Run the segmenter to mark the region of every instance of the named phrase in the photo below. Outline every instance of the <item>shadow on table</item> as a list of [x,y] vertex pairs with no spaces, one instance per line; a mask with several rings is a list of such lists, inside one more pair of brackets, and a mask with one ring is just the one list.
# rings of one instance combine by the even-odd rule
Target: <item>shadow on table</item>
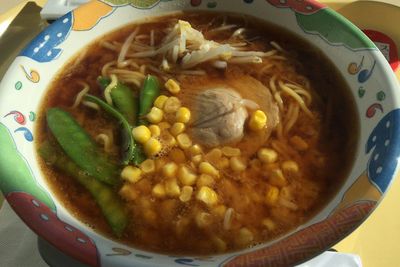
[[46,21],[41,19],[40,15],[41,7],[37,6],[35,2],[28,2],[16,17],[11,23],[6,31],[0,39],[0,80],[2,79],[9,66],[22,49],[38,34],[49,24]]

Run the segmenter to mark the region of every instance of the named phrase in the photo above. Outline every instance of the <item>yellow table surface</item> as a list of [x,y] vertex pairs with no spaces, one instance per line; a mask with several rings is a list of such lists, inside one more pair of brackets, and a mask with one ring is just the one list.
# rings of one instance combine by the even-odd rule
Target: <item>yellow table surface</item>
[[[400,214],[399,210],[400,192],[400,179],[396,179],[390,188],[383,200],[369,218],[356,230],[350,235],[333,247],[341,252],[358,254],[362,260],[363,266],[368,267],[391,267],[400,266]],[[376,2],[364,0],[320,0],[325,3],[352,21],[358,26],[362,28],[370,28],[381,31],[389,35],[397,44],[400,49],[400,21],[400,9],[388,4],[378,3],[377,2],[383,2],[400,5],[400,0],[378,0]],[[14,0],[17,5],[0,15],[0,37],[2,30],[8,26],[7,22],[13,19],[28,1],[20,1]],[[35,0],[38,5],[43,6],[46,0]]]

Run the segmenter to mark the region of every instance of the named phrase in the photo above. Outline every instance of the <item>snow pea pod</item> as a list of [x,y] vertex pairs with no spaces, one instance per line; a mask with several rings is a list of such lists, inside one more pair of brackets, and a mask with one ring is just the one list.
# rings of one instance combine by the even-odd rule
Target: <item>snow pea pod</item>
[[46,118],[48,126],[58,143],[69,158],[81,168],[81,169],[100,181],[109,184],[114,185],[118,183],[118,167],[110,161],[110,159],[101,151],[93,140],[69,113],[59,108],[51,108],[47,110]]
[[128,217],[122,202],[116,193],[111,188],[100,182],[95,178],[88,175],[80,169],[78,165],[71,160],[59,149],[54,145],[47,141],[46,141],[39,147],[39,155],[49,164],[75,179],[84,187],[88,190],[100,208],[103,214],[114,233],[119,237],[121,236],[128,222]]
[[145,78],[144,83],[142,89],[140,90],[139,103],[138,125],[148,124],[147,123],[146,119],[144,118],[150,111],[156,98],[160,95],[160,90],[159,83],[157,77],[150,75],[149,75]]
[[[136,125],[136,119],[138,112],[138,99],[134,95],[131,89],[127,86],[121,82],[117,82],[117,83],[111,90],[111,96],[113,103],[118,111],[120,112],[131,125]],[[97,80],[101,87],[104,89],[111,83],[110,79],[103,77],[99,77]]]
[[88,94],[85,96],[85,100],[94,103],[98,105],[106,112],[120,122],[122,129],[122,142],[123,140],[122,149],[122,163],[127,166],[131,161],[135,163],[138,159],[136,155],[137,155],[141,152],[137,151],[140,149],[135,142],[132,135],[132,127],[122,114],[115,109],[111,106],[99,98]]
[[144,153],[143,149],[140,144],[136,144],[136,147],[134,151],[134,155],[132,160],[133,164],[135,164],[137,166],[147,159],[146,155]]

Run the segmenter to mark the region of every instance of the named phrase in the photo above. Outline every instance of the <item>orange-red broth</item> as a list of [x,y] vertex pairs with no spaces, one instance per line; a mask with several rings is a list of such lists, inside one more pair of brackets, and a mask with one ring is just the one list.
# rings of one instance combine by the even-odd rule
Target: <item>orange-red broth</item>
[[[267,85],[272,76],[290,79],[301,84],[305,81],[297,77],[301,74],[310,80],[315,100],[311,108],[316,119],[312,120],[302,114],[288,137],[284,141],[285,154],[278,153],[277,161],[270,164],[262,163],[255,153],[243,158],[247,168],[245,172],[235,173],[226,165],[227,157],[217,159],[215,164],[220,170],[220,178],[199,179],[192,185],[193,193],[190,201],[184,203],[177,197],[154,197],[152,190],[156,184],[165,182],[161,169],[164,163],[172,161],[191,167],[192,158],[190,152],[176,148],[163,157],[156,160],[156,172],[146,176],[137,182],[118,189],[130,216],[130,224],[119,241],[150,251],[179,254],[209,254],[237,250],[274,239],[308,220],[325,205],[342,184],[353,156],[354,138],[358,132],[353,101],[343,80],[329,61],[314,47],[283,29],[259,22],[255,19],[231,16],[230,21],[251,28],[260,39],[253,41],[253,47],[266,51],[271,49],[270,40],[279,43],[287,52],[288,60],[280,62],[273,72],[263,76],[261,81]],[[76,109],[70,109],[76,94],[83,88],[77,81],[85,81],[90,85],[92,94],[101,96],[101,90],[96,82],[104,64],[117,58],[118,54],[100,46],[101,40],[113,40],[122,42],[137,25],[130,25],[96,41],[62,70],[52,83],[42,105],[37,132],[39,136],[37,143],[52,137],[45,123],[44,114],[49,107],[59,106],[69,111],[93,138],[100,133],[111,131],[118,138],[117,124],[106,115],[82,106]],[[71,177],[52,169],[39,159],[47,180],[52,190],[72,214],[97,231],[112,237],[111,231],[99,209],[89,193]],[[224,81],[234,76],[247,75],[258,77],[253,65],[230,66],[226,71],[220,71],[204,63],[208,76],[180,76],[174,77],[180,82],[182,90],[189,91],[196,85],[205,85],[213,80]],[[286,182],[282,184],[271,182],[272,172],[282,168],[282,163],[289,160],[296,162],[300,170],[295,173],[284,173]],[[203,13],[189,13],[177,16],[190,22],[194,28],[199,28],[212,20],[215,14]],[[214,190],[218,196],[217,204],[209,206],[196,199],[196,194],[202,184]],[[267,193],[271,187],[278,188],[279,197],[287,197],[298,206],[296,210],[282,206],[279,202],[269,203]],[[162,29],[166,22],[177,17],[170,16],[140,26],[142,32]],[[292,136],[300,136],[310,147],[305,150],[299,150],[289,141]],[[275,130],[263,147],[271,148],[272,142],[278,142]],[[204,154],[211,163],[218,152],[209,153],[211,149],[202,148]],[[224,224],[228,209],[233,211],[228,230]],[[222,34],[212,39],[226,38]],[[162,88],[162,94],[170,95],[166,90]],[[238,145],[245,152],[247,147]],[[163,37],[158,34],[155,41]],[[79,64],[73,64],[79,58]]]

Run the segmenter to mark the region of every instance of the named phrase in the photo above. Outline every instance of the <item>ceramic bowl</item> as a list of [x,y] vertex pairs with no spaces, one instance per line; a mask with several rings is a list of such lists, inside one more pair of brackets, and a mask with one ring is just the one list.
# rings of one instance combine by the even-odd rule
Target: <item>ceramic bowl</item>
[[[312,0],[222,0],[218,1],[206,0],[105,0],[91,2],[60,18],[41,33],[23,50],[10,67],[0,86],[0,187],[11,206],[30,228],[63,252],[91,266],[286,266],[295,264],[321,253],[353,231],[369,214],[382,198],[395,176],[400,149],[400,107],[397,81],[384,57],[371,41],[357,28],[332,10]],[[136,20],[179,10],[205,10],[234,12],[248,14],[284,27],[319,47],[334,64],[348,84],[357,107],[360,129],[357,145],[356,158],[346,181],[334,198],[311,220],[276,240],[237,252],[204,257],[164,255],[136,249],[111,240],[95,232],[76,219],[66,210],[49,189],[39,168],[34,149],[35,136],[33,132],[40,102],[54,76],[67,61],[83,47],[104,34]]]

